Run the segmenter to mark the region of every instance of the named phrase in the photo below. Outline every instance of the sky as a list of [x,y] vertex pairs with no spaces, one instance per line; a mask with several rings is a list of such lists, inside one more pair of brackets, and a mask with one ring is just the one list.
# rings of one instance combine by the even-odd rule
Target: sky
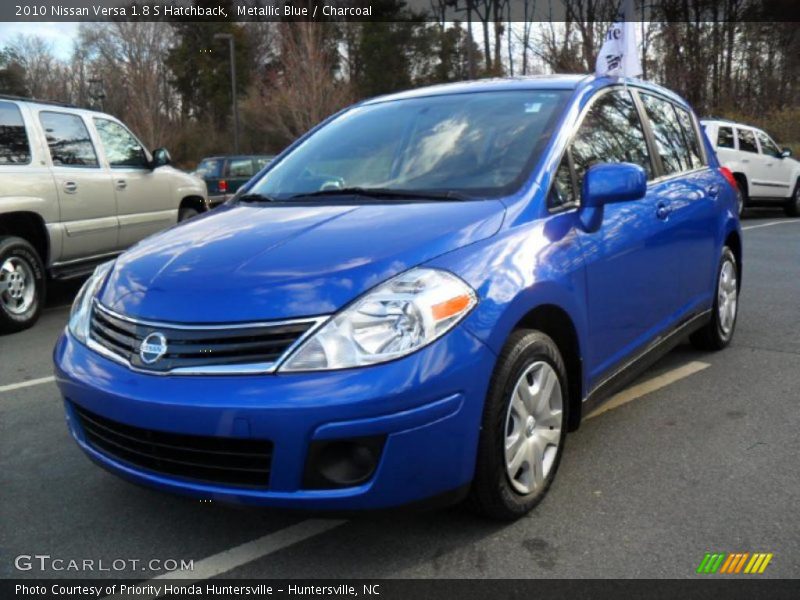
[[60,59],[68,59],[71,53],[73,41],[77,36],[79,23],[75,22],[0,22],[0,47],[4,46],[18,34],[31,35],[37,35],[48,41],[52,46],[54,54]]

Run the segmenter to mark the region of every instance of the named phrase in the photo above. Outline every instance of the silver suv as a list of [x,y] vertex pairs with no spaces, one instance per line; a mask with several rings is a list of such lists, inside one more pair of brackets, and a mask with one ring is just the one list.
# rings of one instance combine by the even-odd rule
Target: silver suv
[[150,153],[122,123],[110,115],[60,104],[0,96],[0,332],[19,331],[33,324],[41,312],[47,278],[65,279],[86,274],[97,264],[119,253],[142,238],[208,209],[206,185],[203,181],[169,166],[169,153],[163,148]]

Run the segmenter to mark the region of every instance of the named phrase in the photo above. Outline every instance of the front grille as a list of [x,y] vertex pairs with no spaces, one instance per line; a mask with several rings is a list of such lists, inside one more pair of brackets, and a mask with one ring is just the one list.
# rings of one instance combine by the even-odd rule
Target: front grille
[[159,474],[164,474],[192,481],[250,488],[266,488],[269,482],[273,445],[271,441],[207,436],[200,436],[177,434],[140,428],[116,422],[99,416],[73,404],[87,443],[94,449],[119,461]]
[[[313,319],[284,322],[222,326],[159,324],[122,318],[95,302],[92,311],[90,333],[91,339],[107,351],[136,368],[157,372],[179,372],[191,373],[214,372],[226,373],[235,372],[244,365],[255,365],[266,371],[318,321]],[[166,352],[151,363],[144,362],[140,351],[143,341],[149,336],[156,333],[161,334],[166,343]]]

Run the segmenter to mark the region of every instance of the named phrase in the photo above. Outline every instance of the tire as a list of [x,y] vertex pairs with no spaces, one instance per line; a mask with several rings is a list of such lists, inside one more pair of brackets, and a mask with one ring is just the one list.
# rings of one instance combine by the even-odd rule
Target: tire
[[[739,272],[735,256],[730,248],[724,246],[717,273],[714,302],[711,320],[702,328],[692,334],[689,339],[695,347],[701,350],[716,351],[723,349],[729,344],[733,337],[738,313]],[[732,316],[724,317],[726,310],[720,311],[721,298],[726,302],[733,302],[733,305],[725,304],[732,312]],[[731,271],[735,276],[731,283],[730,276]]]
[[[558,348],[551,338],[541,332],[533,330],[518,330],[511,335],[499,357],[490,385],[484,409],[475,473],[467,503],[476,512],[497,520],[513,520],[524,516],[544,498],[556,474],[565,443],[569,409],[566,369]],[[518,386],[536,387],[544,384],[546,389],[549,380],[553,390],[546,407],[538,412],[530,409],[528,418],[522,419],[518,408],[521,398],[517,393]],[[521,463],[518,470],[507,464],[506,447],[507,442],[520,450],[510,450],[509,456],[518,456],[521,451],[531,461]],[[537,407],[535,401],[543,398],[535,393],[529,398],[531,404],[521,403],[525,409]],[[532,463],[540,467],[539,473],[527,469]],[[542,452],[526,451],[531,448],[543,448]]]
[[737,213],[739,218],[741,219],[744,217],[745,209],[745,197],[744,193],[738,185],[736,186],[737,206]]
[[798,179],[795,186],[792,197],[789,199],[784,207],[784,210],[787,216],[794,217],[800,217],[800,179]]
[[178,222],[182,222],[195,217],[200,214],[198,210],[192,207],[184,207],[179,210],[178,218]]
[[8,236],[0,238],[0,333],[8,333],[20,331],[30,327],[38,320],[45,301],[45,271],[41,258],[33,247],[22,238]]
[[737,184],[736,188],[737,200],[737,205],[738,215],[740,219],[744,217],[749,203],[749,198],[746,178],[739,176],[735,178]]

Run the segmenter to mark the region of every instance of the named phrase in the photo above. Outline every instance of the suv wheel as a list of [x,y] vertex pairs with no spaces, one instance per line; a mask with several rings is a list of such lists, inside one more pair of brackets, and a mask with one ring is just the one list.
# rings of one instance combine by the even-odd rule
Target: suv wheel
[[737,212],[740,219],[744,217],[745,204],[745,200],[744,193],[738,185],[736,186],[737,204]]
[[191,207],[184,207],[179,210],[178,222],[182,222],[186,220],[190,219],[198,215],[199,215],[199,211],[195,208]]
[[796,183],[794,191],[792,196],[787,202],[784,208],[785,212],[788,216],[795,217],[800,216],[800,178]]
[[23,330],[33,325],[39,317],[44,303],[45,285],[44,266],[36,250],[26,241],[17,237],[0,237],[0,332],[5,333]]
[[566,370],[560,352],[551,338],[541,332],[530,330],[520,330],[513,333],[499,358],[490,386],[484,410],[475,474],[468,502],[480,513],[496,519],[509,520],[523,516],[541,501],[556,475],[565,442],[568,406]]
[[735,256],[730,248],[726,246],[723,251],[717,276],[717,287],[712,313],[712,317],[708,324],[691,335],[690,339],[694,346],[702,350],[721,350],[729,344],[734,333],[738,311],[738,271]]

